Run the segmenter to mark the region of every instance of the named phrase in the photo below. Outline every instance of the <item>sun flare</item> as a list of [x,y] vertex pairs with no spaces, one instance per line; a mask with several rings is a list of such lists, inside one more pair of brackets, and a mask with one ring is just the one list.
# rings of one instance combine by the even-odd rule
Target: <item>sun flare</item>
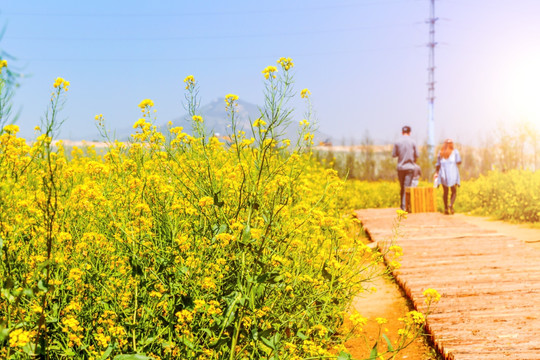
[[522,57],[515,62],[508,72],[508,77],[505,90],[505,98],[508,110],[514,118],[531,122],[540,128],[540,53],[534,53]]

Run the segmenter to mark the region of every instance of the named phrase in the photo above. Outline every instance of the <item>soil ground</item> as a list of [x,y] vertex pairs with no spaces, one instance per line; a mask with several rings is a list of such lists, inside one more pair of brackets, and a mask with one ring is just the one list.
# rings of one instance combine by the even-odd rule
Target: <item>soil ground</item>
[[[383,325],[387,330],[386,334],[394,343],[397,332],[401,325],[398,319],[406,314],[408,311],[413,310],[411,304],[400,288],[391,277],[381,277],[374,280],[373,285],[377,291],[355,299],[352,304],[353,308],[363,316],[369,319],[367,324],[364,328],[367,338],[355,338],[348,341],[346,345],[347,349],[354,359],[365,359],[369,358],[369,354],[378,336],[379,327],[375,319],[379,317],[387,319],[388,323]],[[426,360],[443,359],[437,355],[435,350],[429,345],[427,339],[423,337],[419,337],[412,343],[398,354],[396,359]]]
[[[369,321],[365,328],[367,339],[359,338],[351,339],[346,345],[348,350],[355,359],[364,359],[369,358],[369,353],[378,335],[379,327],[375,320],[377,317],[385,318],[389,321],[385,326],[388,330],[387,334],[390,339],[394,339],[400,326],[399,318],[412,309],[411,304],[398,285],[390,278],[378,278],[373,284],[378,290],[374,293],[356,298],[353,303],[353,309],[357,310],[362,316],[367,317]],[[462,214],[456,214],[452,216],[458,217],[462,220],[482,228],[496,231],[503,234],[517,238],[534,247],[540,248],[540,229],[528,227],[524,225],[512,224],[483,217],[470,216]],[[417,339],[409,346],[399,353],[396,359],[428,360],[442,359],[429,344],[429,339],[421,337]]]

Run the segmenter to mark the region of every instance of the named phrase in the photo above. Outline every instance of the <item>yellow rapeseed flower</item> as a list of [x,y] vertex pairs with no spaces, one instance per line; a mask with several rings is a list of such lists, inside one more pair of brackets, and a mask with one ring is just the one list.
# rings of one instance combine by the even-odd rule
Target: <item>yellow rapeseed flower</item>
[[357,313],[350,315],[350,320],[354,326],[358,326],[362,327],[366,325],[367,323],[367,318],[361,316],[361,315]]
[[199,201],[199,206],[203,207],[207,206],[215,204],[214,203],[214,201],[212,197],[204,196]]
[[178,319],[179,322],[182,323],[190,323],[192,320],[193,322],[193,313],[190,311],[186,309],[180,311],[175,314]]
[[110,342],[111,342],[111,337],[102,333],[98,333],[94,335],[94,337],[98,343],[102,348],[104,348],[108,347]]
[[213,277],[204,277],[201,283],[202,290],[203,289],[207,290],[210,289],[216,289],[216,285],[214,280]]
[[9,335],[9,343],[10,347],[23,347],[30,342],[30,332],[23,329],[21,328],[17,328],[19,329],[12,330]]
[[425,322],[425,318],[423,314],[417,311],[412,311],[409,313],[411,318],[414,323],[414,324],[421,325]]
[[142,128],[147,124],[145,119],[143,118],[141,118],[137,120],[133,125],[133,127],[134,129],[140,127]]
[[399,219],[406,219],[407,217],[408,212],[404,211],[405,210],[398,209],[396,212],[398,216]]
[[399,318],[399,322],[400,321],[404,322],[406,326],[416,326],[424,324],[425,320],[425,316],[421,313],[417,311],[414,310],[409,312],[402,318]]
[[203,118],[202,117],[198,115],[194,115],[193,117],[192,115],[192,120],[196,122],[202,123],[203,122]]
[[38,314],[42,313],[43,312],[43,308],[39,305],[37,304],[33,304],[31,307],[32,311]]
[[17,125],[11,124],[6,126],[5,125],[4,130],[5,132],[12,135],[17,134],[19,131],[19,127]]
[[394,253],[394,256],[399,257],[403,255],[403,249],[398,245],[393,245],[389,247],[389,251]]
[[429,288],[423,291],[423,295],[426,297],[425,302],[427,304],[434,302],[438,302],[440,300],[441,296],[436,289]]
[[68,87],[70,86],[70,82],[58,76],[53,85],[54,87],[55,88],[64,89],[64,91],[68,91]]
[[3,68],[6,67],[7,67],[7,60],[0,60],[0,75],[1,73]]
[[266,126],[264,125],[268,124],[263,120],[260,118],[258,118],[253,124],[254,127]]
[[308,133],[304,135],[304,141],[312,142],[313,138],[314,138],[314,134],[310,133]]
[[225,97],[225,101],[227,106],[231,106],[235,103],[234,102],[238,100],[238,96],[234,94],[227,94]]
[[281,57],[281,58],[277,60],[277,63],[281,65],[284,70],[287,71],[294,66],[294,63],[293,63],[291,58],[290,57],[284,58],[286,57]]
[[193,75],[189,75],[184,79],[184,83],[186,84],[186,90],[195,85],[195,80]]
[[262,71],[263,75],[264,73],[265,79],[269,79],[269,77],[276,78],[276,75],[273,73],[277,72],[277,68],[274,66],[268,66]]
[[95,115],[95,120],[98,124],[100,126],[104,125],[103,124],[104,118],[103,114],[97,114],[99,115]]
[[233,238],[233,235],[226,233],[223,233],[216,235],[216,239],[221,242],[221,243],[223,246],[228,245]]
[[68,278],[74,280],[78,280],[82,277],[83,273],[83,271],[77,268],[72,268],[69,273]]
[[302,99],[303,98],[307,98],[310,94],[311,96],[311,92],[306,88],[300,91],[302,92],[300,94]]
[[319,337],[323,337],[327,335],[328,334],[328,330],[325,326],[321,324],[319,324],[312,326],[312,327],[309,331],[310,333],[318,335]]
[[155,105],[154,104],[152,100],[148,99],[144,99],[138,106],[139,106],[139,108],[143,109],[147,107],[151,107]]

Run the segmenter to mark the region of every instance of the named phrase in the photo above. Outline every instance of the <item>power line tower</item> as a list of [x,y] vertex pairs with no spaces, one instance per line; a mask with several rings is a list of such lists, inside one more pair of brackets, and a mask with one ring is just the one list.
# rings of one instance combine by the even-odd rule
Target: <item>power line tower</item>
[[429,49],[428,76],[428,144],[428,151],[431,161],[434,155],[435,141],[434,107],[435,91],[435,48],[437,44],[435,41],[435,23],[439,19],[435,17],[435,0],[430,0],[430,18],[426,21],[429,25],[429,41],[427,45]]

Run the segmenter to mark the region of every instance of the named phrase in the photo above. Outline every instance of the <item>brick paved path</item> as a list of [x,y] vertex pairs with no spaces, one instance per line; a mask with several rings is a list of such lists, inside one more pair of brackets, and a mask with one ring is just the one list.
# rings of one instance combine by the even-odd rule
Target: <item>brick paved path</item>
[[[436,346],[446,359],[464,360],[495,359],[529,360],[540,359],[540,250],[518,239],[470,224],[451,216],[435,213],[408,214],[400,228],[402,236],[397,243],[403,247],[402,267],[395,274],[397,280],[419,310],[424,308],[422,292],[427,288],[437,289],[443,296],[429,317],[427,329],[432,335]],[[373,241],[378,242],[392,238],[392,222],[396,217],[396,209],[369,209],[357,211],[358,217]]]

